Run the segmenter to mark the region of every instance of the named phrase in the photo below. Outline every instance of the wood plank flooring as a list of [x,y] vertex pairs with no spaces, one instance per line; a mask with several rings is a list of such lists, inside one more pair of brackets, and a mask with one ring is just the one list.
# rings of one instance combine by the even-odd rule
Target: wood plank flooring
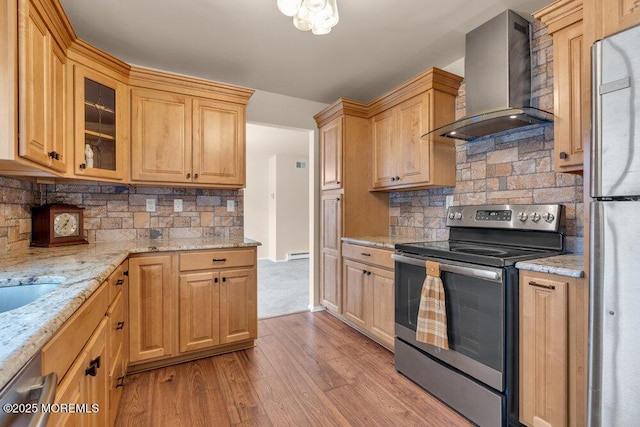
[[428,426],[440,427],[467,426],[473,425],[394,370],[392,353],[325,312],[307,312],[259,321],[259,337],[254,348],[128,376],[119,409],[116,426],[183,426],[187,427],[208,426]]

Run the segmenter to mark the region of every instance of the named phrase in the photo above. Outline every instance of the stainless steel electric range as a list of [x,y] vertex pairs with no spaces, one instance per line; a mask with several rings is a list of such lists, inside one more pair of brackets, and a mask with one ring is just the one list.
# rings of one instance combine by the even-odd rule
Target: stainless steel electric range
[[[519,261],[556,255],[564,251],[563,210],[561,205],[493,205],[449,207],[445,224],[450,228],[450,240],[439,242],[421,242],[396,245],[395,262],[395,367],[400,372],[480,426],[497,426],[518,425],[518,272],[514,265]],[[426,260],[439,262],[445,293],[448,338],[450,349],[446,350],[416,341],[416,324],[422,286],[426,276]]]

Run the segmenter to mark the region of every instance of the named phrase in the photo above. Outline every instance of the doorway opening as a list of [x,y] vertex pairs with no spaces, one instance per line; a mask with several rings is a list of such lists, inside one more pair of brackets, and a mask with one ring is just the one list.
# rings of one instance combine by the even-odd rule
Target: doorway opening
[[311,167],[313,142],[313,131],[278,127],[260,124],[247,123],[246,186],[244,193],[244,225],[245,235],[262,243],[258,248],[258,319],[265,318],[309,310],[310,290],[309,258],[313,242],[311,229],[313,217],[311,207],[313,176]]

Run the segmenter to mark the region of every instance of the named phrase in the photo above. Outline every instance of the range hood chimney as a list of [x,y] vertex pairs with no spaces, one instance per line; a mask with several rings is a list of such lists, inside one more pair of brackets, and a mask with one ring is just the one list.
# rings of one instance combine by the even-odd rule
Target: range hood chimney
[[479,27],[466,34],[465,74],[466,98],[466,110],[468,114],[463,118],[434,130],[422,137],[429,138],[440,136],[470,141],[477,138],[512,129],[553,121],[553,114],[530,106],[531,81],[530,39],[529,34],[530,26],[528,21],[511,10],[507,10]]

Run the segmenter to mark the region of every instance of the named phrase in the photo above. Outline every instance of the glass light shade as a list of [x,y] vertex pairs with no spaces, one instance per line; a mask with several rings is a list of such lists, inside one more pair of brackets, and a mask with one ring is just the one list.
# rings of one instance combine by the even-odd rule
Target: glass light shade
[[286,16],[290,16],[291,17],[297,14],[303,0],[277,0],[277,6],[280,11]]
[[315,35],[324,35],[330,33],[331,29],[331,27],[321,27],[314,25],[312,29],[312,33]]
[[330,6],[332,10],[332,14],[331,19],[328,23],[331,27],[336,26],[339,21],[339,16],[337,4],[337,0],[328,0],[327,2],[328,6]]
[[304,0],[306,6],[310,12],[314,13],[318,12],[323,9],[326,5],[327,4],[327,0]]
[[315,14],[313,23],[314,27],[323,28],[332,28],[337,22],[337,16],[334,20],[334,14],[335,16],[334,10],[328,1],[327,4],[322,10]]
[[302,31],[308,31],[312,29],[314,16],[313,15],[306,6],[306,4],[303,4],[298,11],[298,12],[293,18],[293,23],[296,28]]

